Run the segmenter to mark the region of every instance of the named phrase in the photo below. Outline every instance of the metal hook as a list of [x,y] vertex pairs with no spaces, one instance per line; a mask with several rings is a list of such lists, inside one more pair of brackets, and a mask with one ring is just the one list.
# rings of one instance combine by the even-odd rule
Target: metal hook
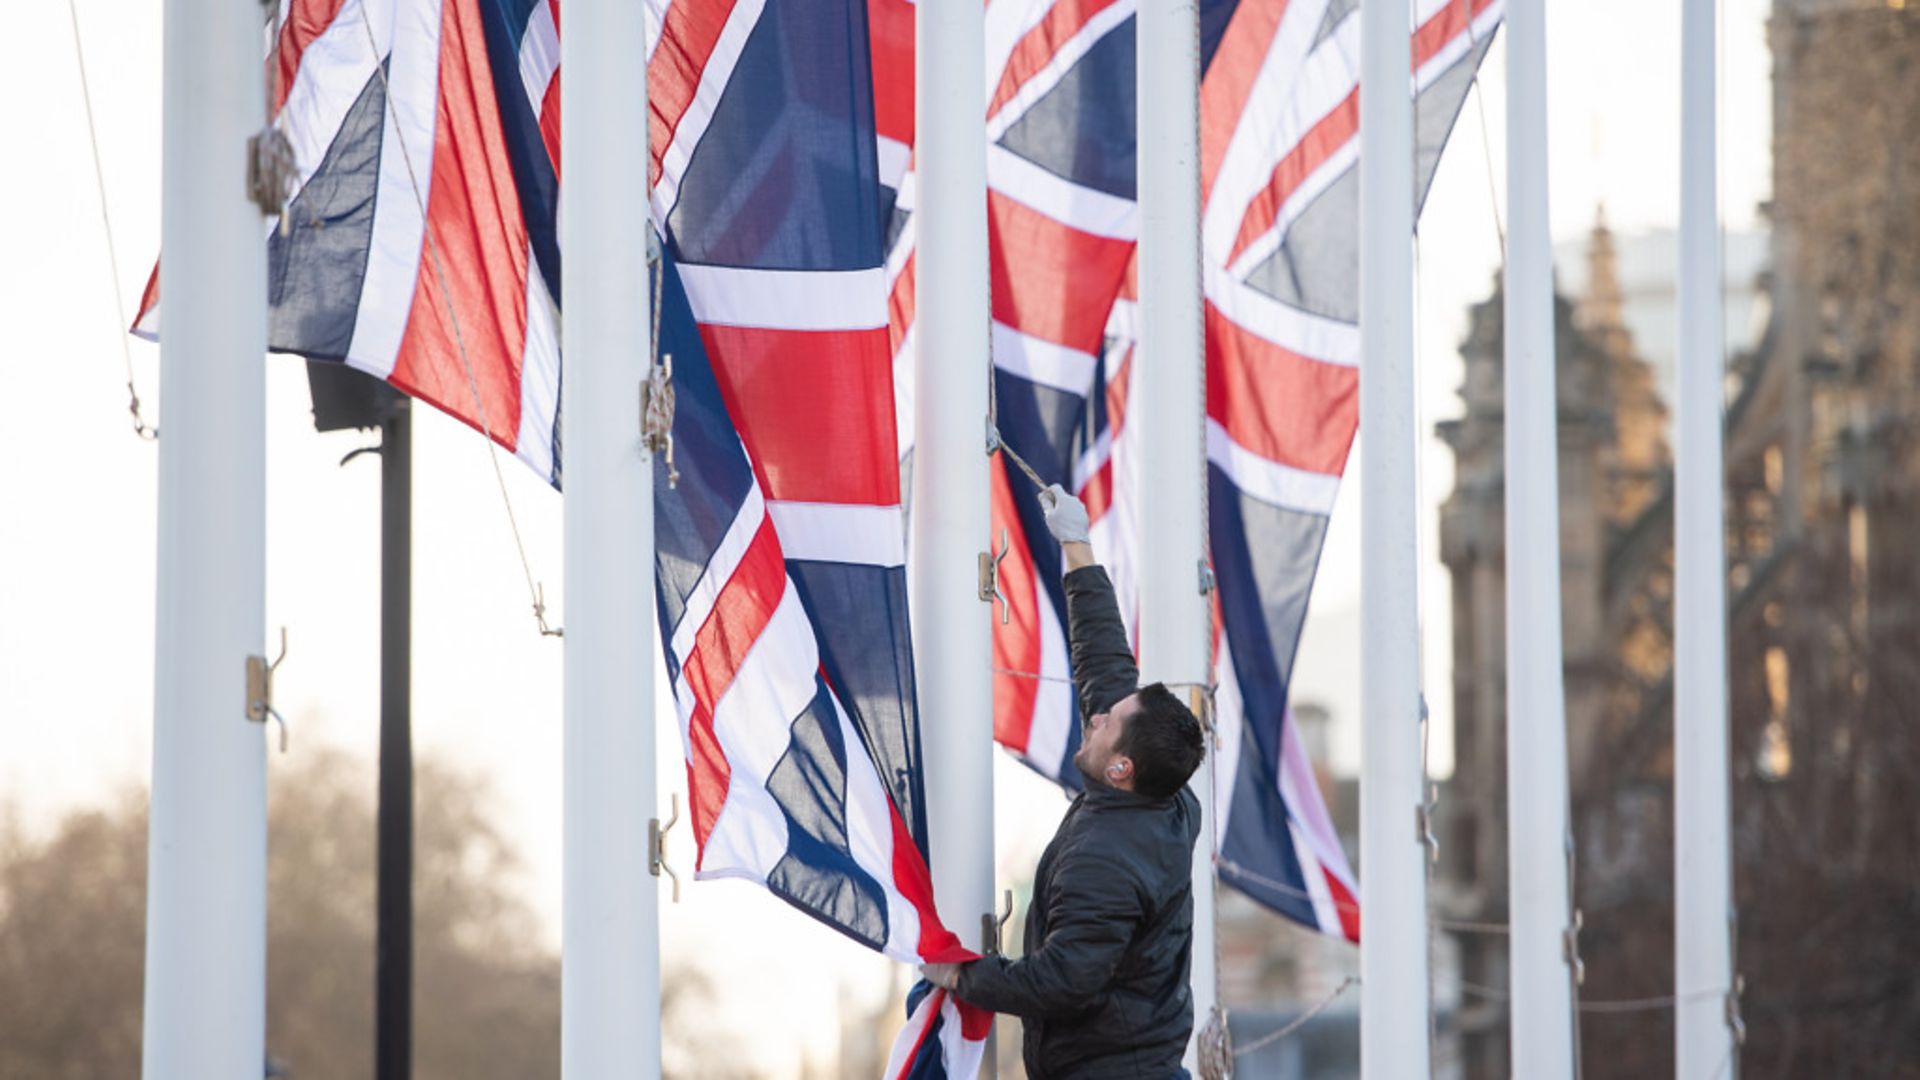
[[677,904],[680,900],[680,880],[677,874],[666,861],[666,846],[667,834],[680,819],[680,804],[677,792],[670,795],[671,816],[664,825],[656,818],[649,820],[649,868],[652,875],[657,877],[664,873],[672,880],[672,900]]
[[1575,907],[1571,925],[1563,931],[1563,956],[1571,968],[1575,986],[1584,986],[1585,966],[1579,950],[1579,936],[1584,924],[1583,911]]
[[997,916],[992,913],[982,914],[983,950],[986,955],[1000,955],[1002,950],[1001,943],[1004,926],[1010,920],[1013,910],[1013,899],[1011,889],[1003,890],[1002,908]]
[[546,620],[544,597],[544,582],[536,584],[535,590],[535,601],[533,605],[533,609],[538,625],[539,633],[543,636],[564,637],[564,627],[551,627]]
[[980,600],[991,603],[997,600],[1002,604],[1000,623],[1005,626],[1010,622],[1011,604],[1007,596],[1001,591],[999,579],[1000,565],[1010,552],[1010,542],[1007,529],[1003,526],[1000,532],[1000,550],[996,555],[990,550],[979,554],[979,579],[978,596]]
[[288,653],[286,627],[280,628],[280,651],[271,664],[261,656],[247,656],[245,667],[245,715],[249,721],[265,724],[269,716],[279,724],[280,732],[279,746],[282,753],[287,751],[289,738],[288,725],[284,716],[274,707],[272,699],[272,677]]

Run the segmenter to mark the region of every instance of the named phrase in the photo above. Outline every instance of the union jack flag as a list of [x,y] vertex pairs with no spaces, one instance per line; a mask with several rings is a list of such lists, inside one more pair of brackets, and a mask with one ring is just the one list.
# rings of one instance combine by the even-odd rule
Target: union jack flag
[[[1202,0],[1201,124],[1210,556],[1215,573],[1218,873],[1251,898],[1314,929],[1359,939],[1355,881],[1287,711],[1287,685],[1329,516],[1357,423],[1359,0]],[[1135,349],[1135,12],[1132,0],[989,0],[986,12],[993,353],[1000,436],[1048,482],[1062,483],[1088,503],[1096,548],[1112,570],[1124,614],[1136,612],[1135,520],[1143,508],[1126,408]],[[996,740],[1040,773],[1074,788],[1079,726],[1066,645],[1061,566],[1025,480],[1004,459],[992,470],[993,536],[1006,529],[1013,553],[1001,566],[1013,616],[994,636]],[[1423,192],[1501,14],[1500,0],[1416,0],[1411,40],[1419,189]],[[889,260],[900,428],[910,442],[913,301],[911,111],[880,114],[881,160],[898,165],[894,241]],[[876,79],[884,94],[912,94],[911,3],[871,0],[875,30]]]
[[[932,897],[906,594],[882,205],[864,0],[649,0],[650,207],[663,240],[661,349],[674,357],[677,487],[657,462],[655,548],[658,619],[685,747],[699,877],[749,879],[858,941],[908,963],[971,958],[938,920]],[[277,116],[295,151],[297,183],[285,231],[269,230],[270,347],[365,370],[477,427],[557,485],[561,479],[558,322],[558,0],[282,0],[280,32],[268,61],[278,75]],[[920,1002],[902,1066],[912,1076],[972,1076],[991,1017],[936,992]],[[159,333],[157,270],[136,328]]]

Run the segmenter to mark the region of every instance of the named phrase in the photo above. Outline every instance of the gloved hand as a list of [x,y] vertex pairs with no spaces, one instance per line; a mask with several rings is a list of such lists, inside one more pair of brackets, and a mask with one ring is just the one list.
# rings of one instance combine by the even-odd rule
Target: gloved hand
[[1089,514],[1083,502],[1066,491],[1057,483],[1040,492],[1039,496],[1049,533],[1060,543],[1089,543]]
[[951,991],[957,988],[961,965],[956,963],[930,963],[920,966],[921,976],[934,985]]

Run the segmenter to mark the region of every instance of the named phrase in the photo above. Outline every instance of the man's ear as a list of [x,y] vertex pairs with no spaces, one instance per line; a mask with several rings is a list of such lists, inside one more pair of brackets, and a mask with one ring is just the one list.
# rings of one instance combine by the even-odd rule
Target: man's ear
[[1130,780],[1133,774],[1133,763],[1130,757],[1122,755],[1115,757],[1107,767],[1106,772],[1108,779],[1116,784],[1125,782]]

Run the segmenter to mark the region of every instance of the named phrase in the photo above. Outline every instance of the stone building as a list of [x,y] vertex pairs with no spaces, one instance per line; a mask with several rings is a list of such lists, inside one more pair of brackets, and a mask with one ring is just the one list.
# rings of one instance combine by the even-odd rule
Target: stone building
[[[1756,347],[1733,357],[1727,375],[1726,496],[1737,967],[1745,978],[1743,1075],[1920,1076],[1920,768],[1920,437],[1920,7],[1901,0],[1776,0],[1769,29],[1774,58],[1774,190],[1766,331]],[[1662,404],[1622,318],[1605,225],[1594,234],[1586,290],[1558,311],[1562,589],[1576,866],[1587,1001],[1657,998],[1672,993],[1672,477]],[[1465,416],[1441,428],[1458,459],[1458,485],[1442,511],[1442,550],[1454,588],[1456,772],[1445,799],[1440,914],[1462,924],[1505,922],[1504,595],[1500,296],[1476,306],[1466,345]],[[1477,989],[1459,1015],[1467,1076],[1506,1076],[1505,941],[1496,933],[1459,931],[1463,985]],[[1672,1013],[1658,1006],[1582,1013],[1587,1076],[1671,1075]]]

